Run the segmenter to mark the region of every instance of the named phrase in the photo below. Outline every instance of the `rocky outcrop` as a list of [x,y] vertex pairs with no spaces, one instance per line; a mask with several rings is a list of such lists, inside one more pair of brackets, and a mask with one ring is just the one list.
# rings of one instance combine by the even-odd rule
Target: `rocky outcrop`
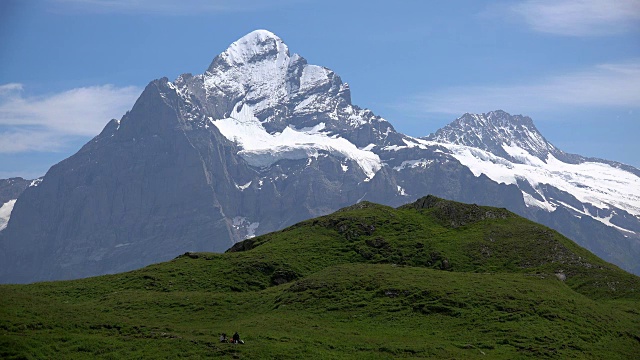
[[437,209],[433,214],[446,225],[455,228],[471,224],[480,221],[488,219],[505,219],[516,215],[505,209],[482,207],[475,204],[470,205],[446,200],[431,195],[418,199],[418,200],[410,204],[403,206],[403,208],[426,209]]

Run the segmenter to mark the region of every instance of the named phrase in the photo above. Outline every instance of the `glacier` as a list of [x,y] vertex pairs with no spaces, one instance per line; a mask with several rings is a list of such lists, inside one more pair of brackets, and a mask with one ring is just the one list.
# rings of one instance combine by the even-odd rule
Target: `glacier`
[[283,159],[297,160],[318,157],[320,152],[325,152],[333,156],[354,161],[366,175],[365,181],[370,180],[381,167],[381,161],[378,155],[370,151],[358,148],[352,143],[345,139],[338,136],[331,136],[323,132],[325,124],[321,123],[311,128],[296,129],[291,126],[286,127],[281,133],[269,134],[264,128],[262,124],[254,115],[252,106],[241,103],[237,103],[229,118],[216,120],[210,119],[211,124],[217,127],[226,138],[241,146],[242,150],[238,152],[250,165],[258,167],[267,167]]

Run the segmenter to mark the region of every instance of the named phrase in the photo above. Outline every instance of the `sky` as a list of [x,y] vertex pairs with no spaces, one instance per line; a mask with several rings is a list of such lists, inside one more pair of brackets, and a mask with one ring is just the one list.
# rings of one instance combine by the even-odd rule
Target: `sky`
[[432,0],[358,1],[338,0],[0,0],[0,178],[19,176],[31,179],[44,175],[49,167],[75,153],[113,118],[119,118],[130,109],[146,84],[163,76],[172,80],[182,73],[202,74],[213,58],[242,36],[256,29],[268,29],[284,40],[291,52],[305,57],[309,63],[329,67],[350,85],[353,103],[387,119],[400,132],[413,136],[426,136],[468,112],[483,113],[498,109],[530,116],[543,135],[557,147],[567,152],[618,161],[640,168],[640,0],[524,0],[520,1]]

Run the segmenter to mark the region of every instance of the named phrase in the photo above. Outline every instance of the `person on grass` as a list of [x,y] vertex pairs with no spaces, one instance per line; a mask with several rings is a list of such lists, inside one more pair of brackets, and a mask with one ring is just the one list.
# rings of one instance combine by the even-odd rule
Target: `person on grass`
[[239,335],[237,331],[236,331],[233,336],[233,343],[240,344],[244,344],[244,341],[241,340]]

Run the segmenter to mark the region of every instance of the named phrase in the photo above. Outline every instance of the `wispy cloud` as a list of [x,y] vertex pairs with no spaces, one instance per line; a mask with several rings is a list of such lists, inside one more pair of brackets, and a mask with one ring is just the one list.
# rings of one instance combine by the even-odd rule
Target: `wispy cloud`
[[591,108],[600,107],[613,107],[636,108],[640,107],[640,59],[635,62],[599,65],[589,69],[568,74],[550,77],[528,84],[486,85],[448,88],[433,92],[416,95],[408,103],[402,104],[401,108],[422,113],[439,113],[459,115],[466,112],[483,112],[496,109],[502,109],[518,113],[525,113],[571,107]]
[[131,107],[142,90],[136,87],[125,87],[119,88],[112,85],[108,85],[78,88],[45,96],[25,96],[22,84],[13,83],[0,85],[0,152],[53,151],[59,150],[65,147],[68,141],[78,137],[96,136],[111,118],[119,118]]
[[540,32],[570,36],[587,36],[616,34],[639,28],[640,16],[640,0],[529,0],[507,6],[508,13],[522,19],[533,29]]
[[54,11],[92,13],[114,13],[137,14],[185,15],[189,15],[207,13],[218,13],[231,12],[254,11],[277,6],[300,2],[304,0],[275,0],[271,1],[257,0],[183,0],[179,1],[171,0],[48,0],[54,7]]

